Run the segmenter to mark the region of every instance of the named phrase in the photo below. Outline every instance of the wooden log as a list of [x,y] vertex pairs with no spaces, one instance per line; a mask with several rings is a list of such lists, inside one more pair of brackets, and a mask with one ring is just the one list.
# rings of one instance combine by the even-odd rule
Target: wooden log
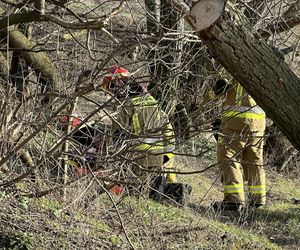
[[[247,22],[246,18],[227,1],[226,7],[217,19],[215,8],[209,8],[211,1],[201,0],[191,8],[190,14],[185,15],[186,19],[191,25],[199,37],[207,46],[215,59],[222,64],[227,71],[239,82],[264,110],[297,149],[300,150],[300,80],[284,61],[280,56],[279,58],[273,48],[269,46],[266,42],[253,32]],[[205,26],[199,23],[200,16],[205,14],[192,9],[200,6],[206,12],[205,16],[215,15]],[[212,0],[214,2],[222,5],[222,1]]]

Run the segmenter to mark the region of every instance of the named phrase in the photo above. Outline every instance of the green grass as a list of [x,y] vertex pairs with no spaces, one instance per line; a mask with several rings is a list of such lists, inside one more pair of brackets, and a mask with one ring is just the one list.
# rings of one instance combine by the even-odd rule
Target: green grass
[[299,181],[286,179],[283,175],[275,174],[266,177],[268,182],[267,185],[267,190],[271,196],[273,195],[278,197],[278,199],[288,201],[294,198],[300,198],[300,183]]
[[[292,204],[291,199],[295,197],[300,197],[299,183],[270,172],[267,173],[268,185],[268,206],[252,211],[247,211],[241,215],[236,213],[214,213],[209,208],[209,204],[213,201],[222,199],[222,189],[217,176],[219,172],[215,169],[202,174],[184,175],[179,177],[180,182],[190,183],[193,187],[193,191],[190,197],[191,206],[182,208],[161,204],[143,197],[128,197],[112,196],[117,206],[116,208],[105,193],[92,202],[85,196],[81,197],[87,201],[84,202],[80,199],[72,204],[73,199],[78,197],[83,186],[76,186],[68,198],[69,203],[63,203],[53,196],[45,197],[38,199],[16,198],[4,192],[0,192],[0,197],[3,207],[0,211],[0,217],[9,223],[2,225],[3,235],[11,235],[13,240],[15,235],[24,235],[25,239],[30,239],[28,245],[35,249],[65,249],[86,247],[92,249],[100,248],[104,245],[111,249],[130,249],[130,243],[137,249],[223,249],[298,249],[300,242],[300,206]],[[203,162],[200,158],[194,161],[184,158],[177,161],[185,172],[203,168]],[[87,202],[89,206],[85,208],[84,203]],[[10,226],[17,225],[17,230]],[[26,237],[25,233],[31,237]],[[127,241],[127,236],[131,243]]]
[[[223,223],[212,217],[203,216],[188,209],[178,208],[172,206],[168,206],[152,201],[133,198],[124,199],[123,209],[129,208],[133,210],[135,219],[130,223],[126,223],[128,231],[132,232],[132,239],[138,249],[156,249],[152,247],[153,243],[157,241],[156,238],[162,239],[164,249],[279,249],[281,248],[269,241],[267,237],[255,232],[255,230],[250,230],[231,223]],[[151,236],[135,232],[137,226],[145,232],[152,232]],[[140,238],[144,238],[143,244],[135,237],[137,234]],[[142,221],[142,225],[133,223],[134,221],[138,222]]]

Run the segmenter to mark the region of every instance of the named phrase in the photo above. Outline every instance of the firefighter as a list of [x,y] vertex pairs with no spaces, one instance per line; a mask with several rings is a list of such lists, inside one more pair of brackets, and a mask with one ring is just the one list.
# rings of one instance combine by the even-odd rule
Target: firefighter
[[245,184],[248,183],[248,195],[247,204],[254,207],[258,207],[265,205],[266,199],[265,174],[263,163],[263,140],[266,122],[265,112],[259,107],[253,99],[236,80],[229,81],[225,79],[221,79],[216,82],[213,91],[218,96],[223,96],[224,100],[222,106],[222,114],[218,136],[218,150],[217,154],[222,183],[224,187],[224,197],[223,201],[213,205],[214,209],[229,210],[239,210],[244,207],[246,203],[245,189]]
[[161,111],[156,100],[148,93],[145,85],[135,83],[131,77],[127,69],[118,66],[114,66],[109,69],[110,74],[104,77],[103,84],[104,89],[108,90],[117,100],[122,105],[118,105],[117,112],[113,119],[112,125],[113,141],[119,144],[126,143],[123,151],[132,161],[134,168],[133,172],[140,177],[144,171],[140,168],[159,170],[163,164],[163,155],[164,147],[162,143],[164,139],[163,127],[168,123],[165,115]]
[[[103,87],[113,95],[123,105],[119,105],[117,113],[112,122],[112,132],[114,140],[121,144],[126,142],[125,150],[123,150],[125,157],[131,161],[132,171],[141,186],[148,186],[153,178],[147,171],[148,170],[169,170],[175,169],[173,165],[175,144],[173,129],[169,121],[167,114],[159,107],[159,103],[155,99],[147,90],[147,86],[136,82],[131,78],[127,69],[117,66],[113,66],[109,71],[109,75],[105,76],[103,82]],[[159,186],[166,180],[166,185],[162,185],[162,192],[168,191],[169,194],[174,191],[169,184],[177,182],[177,177],[175,173],[169,173],[161,178],[154,178],[156,180],[161,179]],[[184,188],[177,188],[176,192],[179,190],[177,197],[179,201],[183,203],[181,192]]]

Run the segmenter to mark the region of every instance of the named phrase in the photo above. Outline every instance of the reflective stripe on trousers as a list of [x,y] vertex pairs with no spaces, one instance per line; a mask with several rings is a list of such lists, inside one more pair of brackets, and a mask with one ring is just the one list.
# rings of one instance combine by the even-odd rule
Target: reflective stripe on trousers
[[266,192],[265,187],[265,185],[251,186],[250,185],[248,186],[249,192],[249,193],[254,195],[257,194],[263,194],[263,196]]
[[224,185],[224,194],[227,194],[240,193],[244,192],[244,189],[243,184],[234,184],[230,185]]

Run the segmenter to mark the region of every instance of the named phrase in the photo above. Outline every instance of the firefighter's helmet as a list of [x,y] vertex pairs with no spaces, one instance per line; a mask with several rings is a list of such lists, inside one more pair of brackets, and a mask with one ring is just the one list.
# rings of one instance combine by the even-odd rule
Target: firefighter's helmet
[[108,73],[106,76],[104,76],[102,85],[104,89],[113,93],[114,93],[116,88],[120,88],[126,81],[128,78],[129,80],[130,75],[129,71],[125,68],[116,65],[109,68]]
[[125,97],[132,97],[139,94],[148,92],[147,91],[147,85],[144,84],[146,83],[141,83],[137,82],[135,78],[130,74],[128,70],[122,67],[118,66],[114,66],[109,69],[109,74],[104,77],[103,79],[103,83],[102,85],[104,89],[108,91],[116,97],[118,98],[120,97],[124,98]]

